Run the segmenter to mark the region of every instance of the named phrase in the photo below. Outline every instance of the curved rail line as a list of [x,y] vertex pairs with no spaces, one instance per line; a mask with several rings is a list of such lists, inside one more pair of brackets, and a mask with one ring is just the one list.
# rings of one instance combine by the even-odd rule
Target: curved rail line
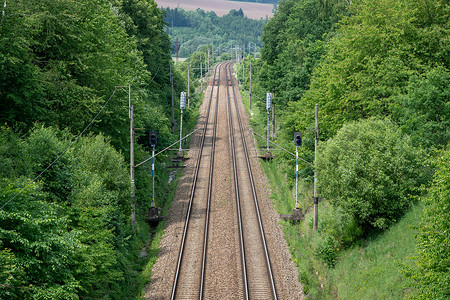
[[[174,300],[177,292],[178,283],[183,257],[189,225],[191,214],[193,201],[195,194],[198,177],[203,150],[205,142],[206,133],[208,125],[213,96],[214,87],[212,87],[211,92],[209,98],[209,102],[203,129],[200,148],[198,156],[197,161],[190,197],[181,244],[180,249],[172,292],[171,300]],[[208,223],[208,219],[205,223],[205,234],[203,251],[201,283],[203,287],[204,275],[205,254],[206,255],[205,249],[207,245],[207,229]],[[208,205],[207,214],[209,217],[210,196],[211,196],[213,161],[214,152],[212,152],[212,157],[210,165],[210,173],[208,197]],[[215,116],[214,131],[215,135],[215,125],[217,121],[217,112],[218,92],[219,88],[217,85],[216,113]],[[217,78],[220,76],[220,65],[214,69],[214,81],[218,72]],[[200,293],[200,300],[202,296],[202,290]],[[214,146],[214,138],[213,136],[213,148]]]
[[[229,88],[231,87],[233,94],[233,98],[239,125],[240,134],[242,142],[249,178],[251,185],[253,199],[259,226],[259,231],[261,236],[268,276],[270,283],[270,288],[272,293],[273,299],[277,300],[277,294],[267,245],[265,237],[265,234],[258,202],[250,161],[247,149],[245,137],[242,122],[236,97],[235,88],[234,84],[229,84],[227,87],[229,110],[231,119],[231,112],[229,92]],[[244,234],[242,230],[242,218],[240,209],[239,190],[239,186],[237,174],[236,160],[232,121],[230,120],[230,132],[232,139],[233,165],[234,169],[236,190],[237,191],[236,200],[239,204],[238,205],[239,212],[238,213],[239,217],[241,242],[243,270],[246,270],[245,266],[247,262],[246,259],[244,243]],[[231,64],[227,64],[227,81],[232,83],[231,70]],[[247,279],[247,271],[245,271],[244,277],[246,290],[247,300],[249,296],[249,293]]]

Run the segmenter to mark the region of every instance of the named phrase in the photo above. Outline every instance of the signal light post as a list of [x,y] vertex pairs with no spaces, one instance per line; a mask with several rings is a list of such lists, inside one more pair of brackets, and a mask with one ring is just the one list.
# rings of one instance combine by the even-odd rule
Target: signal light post
[[269,144],[270,126],[270,111],[272,103],[272,95],[271,93],[267,93],[266,98],[267,120],[267,145],[266,156],[270,155],[269,148]]
[[184,157],[184,155],[182,151],[182,134],[183,112],[184,108],[185,110],[186,104],[186,92],[181,92],[180,99],[180,108],[181,112],[180,123],[180,143],[179,148],[178,157]]
[[296,148],[296,204],[295,208],[298,209],[299,209],[298,196],[298,149],[302,144],[302,136],[301,132],[295,132],[294,137],[295,144]]
[[154,182],[155,176],[155,158],[154,160],[155,154],[155,149],[157,142],[157,134],[155,131],[151,131],[149,134],[149,141],[150,145],[152,148],[152,198],[151,207],[152,209],[156,208],[155,201],[155,186]]

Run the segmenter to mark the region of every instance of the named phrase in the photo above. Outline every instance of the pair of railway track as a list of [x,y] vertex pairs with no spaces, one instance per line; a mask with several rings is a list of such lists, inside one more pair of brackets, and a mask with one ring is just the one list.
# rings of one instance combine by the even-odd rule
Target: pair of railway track
[[231,73],[231,63],[223,63],[215,67],[213,78],[214,85],[210,89],[209,100],[189,200],[172,291],[171,299],[278,299],[268,251],[250,160],[247,149],[245,135]]

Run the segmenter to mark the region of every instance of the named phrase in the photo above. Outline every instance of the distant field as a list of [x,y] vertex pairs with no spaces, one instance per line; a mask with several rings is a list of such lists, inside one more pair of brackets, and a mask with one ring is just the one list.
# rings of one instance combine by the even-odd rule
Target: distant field
[[249,18],[256,19],[265,18],[267,15],[269,18],[273,16],[272,10],[274,5],[270,4],[266,4],[245,2],[241,2],[221,0],[155,0],[159,7],[182,8],[185,10],[195,10],[199,7],[205,11],[213,11],[219,16],[227,14],[230,10],[242,8],[243,12]]

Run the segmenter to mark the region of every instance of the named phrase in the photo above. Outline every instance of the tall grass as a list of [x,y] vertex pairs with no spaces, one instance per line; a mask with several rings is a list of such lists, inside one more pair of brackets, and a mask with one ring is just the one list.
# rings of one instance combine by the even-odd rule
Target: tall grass
[[419,225],[422,208],[422,204],[414,207],[396,224],[382,234],[363,240],[360,245],[347,250],[342,253],[338,263],[335,268],[329,271],[330,282],[336,291],[339,299],[401,299],[410,294],[413,284],[412,280],[404,275],[403,270],[403,265],[413,266],[413,257],[416,253],[415,238],[417,231],[413,228]]

